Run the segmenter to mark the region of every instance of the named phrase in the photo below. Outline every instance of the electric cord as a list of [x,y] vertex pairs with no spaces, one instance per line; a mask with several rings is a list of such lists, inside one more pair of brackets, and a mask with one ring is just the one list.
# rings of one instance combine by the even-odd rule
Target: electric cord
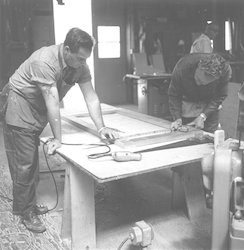
[[123,246],[130,238],[129,236],[125,238],[120,244],[117,250],[120,250]]
[[89,146],[89,148],[106,147],[107,149],[107,151],[99,153],[89,154],[88,157],[89,159],[93,159],[98,158],[105,156],[109,153],[111,152],[111,147],[110,149],[109,145],[105,144],[97,144],[99,143],[93,144],[81,144],[65,143],[60,143],[63,145],[82,146]]
[[56,194],[56,203],[53,208],[49,209],[48,208],[48,212],[52,211],[53,210],[57,207],[59,199],[57,184],[54,176],[52,171],[50,167],[47,159],[47,155],[45,151],[45,145],[48,143],[46,142],[44,143],[43,144],[43,151],[46,163],[47,166],[49,170],[53,180],[55,188]]
[[[92,148],[94,145],[94,148],[101,147],[105,147],[108,149],[104,152],[103,152],[91,154],[88,155],[88,159],[94,159],[106,156],[111,152],[111,148],[105,143],[101,144],[97,143],[90,144],[78,143],[66,143],[62,142],[61,144],[63,145],[80,146],[89,146],[89,148]],[[48,142],[47,140],[46,144]]]
[[107,148],[107,151],[99,153],[90,154],[88,155],[88,159],[95,159],[103,157],[109,155],[109,154],[111,151],[111,149],[108,145],[104,144],[105,145],[101,145]]

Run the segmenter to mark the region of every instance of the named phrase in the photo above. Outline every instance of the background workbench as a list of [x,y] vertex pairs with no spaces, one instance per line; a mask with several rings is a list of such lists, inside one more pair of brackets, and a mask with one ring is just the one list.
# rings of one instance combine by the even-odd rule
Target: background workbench
[[135,86],[136,90],[136,97],[138,105],[138,111],[141,113],[169,120],[172,120],[172,118],[169,110],[168,97],[167,93],[171,78],[171,74],[164,73],[162,74],[149,75],[145,74],[128,74],[125,76],[126,84]]

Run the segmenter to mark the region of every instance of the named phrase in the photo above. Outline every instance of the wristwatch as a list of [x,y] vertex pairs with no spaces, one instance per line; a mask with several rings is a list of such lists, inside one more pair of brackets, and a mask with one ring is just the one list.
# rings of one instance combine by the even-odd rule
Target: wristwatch
[[200,117],[202,117],[205,122],[207,118],[207,117],[203,112],[202,114],[201,112]]

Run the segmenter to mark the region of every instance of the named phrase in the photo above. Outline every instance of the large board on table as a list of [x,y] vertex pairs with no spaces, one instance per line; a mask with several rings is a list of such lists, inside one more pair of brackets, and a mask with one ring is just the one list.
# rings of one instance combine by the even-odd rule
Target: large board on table
[[[118,129],[120,131],[122,131],[121,138],[115,140],[115,144],[120,147],[125,149],[139,147],[147,145],[151,145],[161,143],[169,143],[178,140],[183,140],[193,136],[202,134],[202,131],[197,130],[193,130],[188,132],[170,132],[170,126],[171,122],[162,119],[131,111],[123,109],[114,109],[112,110],[103,111],[103,118],[106,126]],[[66,115],[62,116],[62,119],[71,124],[86,131],[98,136],[97,130],[90,117],[88,113],[82,113],[84,114],[70,115]]]

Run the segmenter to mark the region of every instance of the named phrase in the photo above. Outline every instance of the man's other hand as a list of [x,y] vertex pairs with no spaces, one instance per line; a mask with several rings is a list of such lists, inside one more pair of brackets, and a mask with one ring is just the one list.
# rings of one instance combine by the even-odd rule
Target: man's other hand
[[199,129],[203,129],[204,127],[204,119],[200,116],[198,116],[198,117],[194,119],[195,120],[187,124],[189,126],[193,126]]
[[47,146],[47,151],[46,151],[48,155],[52,155],[55,154],[56,149],[60,148],[62,144],[61,144],[60,140],[56,139],[50,139],[49,141],[48,139]]
[[182,126],[182,120],[183,119],[179,118],[178,119],[171,123],[171,128],[173,131],[178,130],[178,128]]

